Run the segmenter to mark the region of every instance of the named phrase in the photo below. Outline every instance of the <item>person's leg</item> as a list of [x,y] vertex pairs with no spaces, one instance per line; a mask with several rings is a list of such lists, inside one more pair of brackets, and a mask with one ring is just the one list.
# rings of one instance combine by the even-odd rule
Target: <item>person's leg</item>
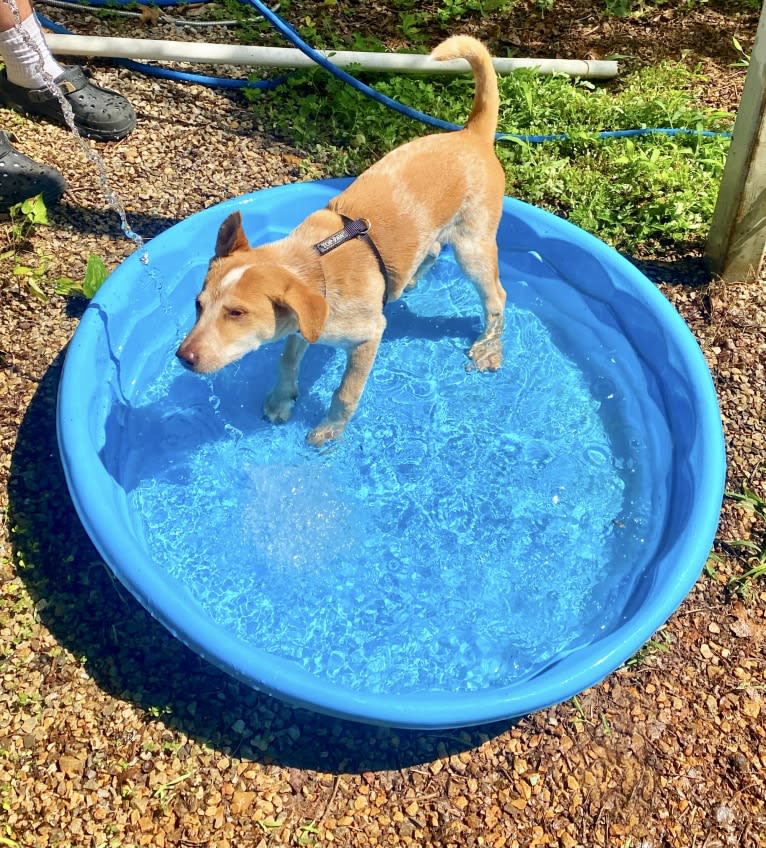
[[[7,0],[0,1],[0,31],[4,31],[12,27],[15,21],[15,17],[10,4]],[[20,20],[24,20],[30,16],[32,12],[30,0],[18,0],[15,4],[19,14]]]
[[31,89],[45,86],[47,80],[54,80],[64,72],[64,68],[55,60],[46,42],[39,24],[32,12],[29,0],[19,0],[16,4],[20,26],[17,25],[15,16],[8,0],[0,0],[0,54],[4,60],[8,80],[18,86]]
[[0,72],[0,103],[28,114],[38,115],[59,123],[66,123],[60,98],[52,88],[53,83],[72,110],[75,128],[82,134],[103,140],[116,140],[124,137],[134,128],[136,121],[135,113],[129,102],[118,93],[98,86],[88,80],[80,67],[64,67],[55,61],[46,42],[38,21],[32,13],[30,0],[16,0],[20,27],[8,0],[0,0],[0,55],[6,67]]
[[[43,68],[52,80],[62,73],[63,69],[54,59],[48,48],[36,19],[33,15],[29,0],[16,0],[18,20],[7,0],[0,0],[0,54],[5,64],[7,77],[12,83],[29,88],[36,88],[44,85]],[[48,206],[57,202],[66,189],[65,180],[57,170],[36,162],[13,148],[9,135],[0,131],[0,211],[7,211],[11,206],[40,193]],[[19,31],[18,21],[26,37]],[[39,52],[34,50],[35,43],[39,48]]]

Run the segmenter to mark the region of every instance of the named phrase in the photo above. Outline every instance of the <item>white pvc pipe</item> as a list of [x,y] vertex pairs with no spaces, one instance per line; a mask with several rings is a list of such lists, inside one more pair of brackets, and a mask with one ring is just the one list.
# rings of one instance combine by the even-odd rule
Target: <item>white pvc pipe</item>
[[[286,48],[159,40],[75,35],[47,33],[46,40],[54,54],[65,55],[184,62],[218,65],[244,65],[256,67],[300,68],[313,66],[313,61],[298,49]],[[331,62],[339,67],[357,65],[368,71],[406,73],[465,73],[468,69],[467,61],[461,59],[441,62],[430,59],[427,55],[352,51],[319,51]],[[520,68],[533,68],[544,74],[557,73],[591,79],[607,79],[618,75],[617,61],[590,61],[582,60],[493,58],[493,65],[498,73],[509,73]]]

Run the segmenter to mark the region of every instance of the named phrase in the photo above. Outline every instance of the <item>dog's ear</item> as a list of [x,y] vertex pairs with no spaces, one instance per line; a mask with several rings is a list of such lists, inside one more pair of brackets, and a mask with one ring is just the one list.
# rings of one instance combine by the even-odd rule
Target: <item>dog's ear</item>
[[221,225],[217,237],[215,249],[215,254],[216,258],[222,258],[230,255],[237,250],[246,249],[250,247],[243,229],[241,215],[238,210],[228,216]]
[[320,336],[329,312],[328,304],[323,297],[306,286],[299,282],[293,282],[285,288],[276,299],[277,303],[288,308],[294,312],[297,318],[301,335],[308,341],[312,343],[316,342]]

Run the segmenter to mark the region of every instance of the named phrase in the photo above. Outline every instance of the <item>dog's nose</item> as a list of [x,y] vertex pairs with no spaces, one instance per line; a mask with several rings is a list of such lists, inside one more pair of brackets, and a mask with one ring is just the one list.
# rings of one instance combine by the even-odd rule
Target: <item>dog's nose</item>
[[196,363],[197,357],[194,351],[182,344],[177,350],[175,355],[180,360],[181,364],[190,369],[193,369]]

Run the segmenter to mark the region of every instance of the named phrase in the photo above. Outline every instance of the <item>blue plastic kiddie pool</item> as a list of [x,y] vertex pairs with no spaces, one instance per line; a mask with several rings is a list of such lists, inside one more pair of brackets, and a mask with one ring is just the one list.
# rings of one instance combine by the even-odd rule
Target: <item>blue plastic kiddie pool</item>
[[59,444],[69,488],[82,522],[111,570],[151,613],[195,652],[259,691],[336,716],[401,727],[438,728],[471,725],[518,716],[566,699],[599,681],[629,658],[677,608],[698,577],[715,535],[723,490],[725,459],[718,405],[705,360],[683,320],[651,283],[615,251],[567,222],[518,201],[506,198],[499,234],[501,277],[508,294],[503,368],[494,374],[466,370],[466,351],[480,331],[480,304],[448,252],[404,299],[386,306],[387,330],[357,414],[340,442],[320,451],[305,444],[305,434],[319,421],[343,369],[343,354],[314,344],[303,362],[299,398],[291,421],[279,427],[264,421],[260,408],[275,379],[280,344],[263,348],[207,378],[186,372],[173,354],[194,321],[194,304],[223,218],[239,209],[252,244],[279,238],[348,183],[329,180],[268,189],[212,207],[172,227],[119,265],[85,312],[67,354],[58,402]]

